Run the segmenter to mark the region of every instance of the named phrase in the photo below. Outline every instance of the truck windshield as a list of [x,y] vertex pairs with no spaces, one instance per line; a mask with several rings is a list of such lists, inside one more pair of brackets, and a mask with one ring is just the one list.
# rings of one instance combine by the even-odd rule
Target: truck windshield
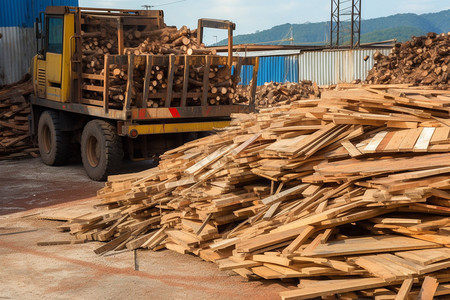
[[62,54],[63,42],[63,18],[51,17],[49,18],[48,19],[48,45],[47,52],[56,53]]

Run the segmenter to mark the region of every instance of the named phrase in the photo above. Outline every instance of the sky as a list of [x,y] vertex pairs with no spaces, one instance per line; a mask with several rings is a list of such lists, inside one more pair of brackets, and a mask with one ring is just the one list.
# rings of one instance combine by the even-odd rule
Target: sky
[[[180,27],[185,25],[192,29],[197,28],[197,19],[202,18],[209,18],[229,20],[237,24],[234,35],[245,34],[272,28],[274,26],[287,23],[298,24],[309,22],[317,22],[330,21],[331,9],[331,0],[299,0],[295,1],[253,0],[242,1],[238,0],[138,0],[131,1],[116,0],[79,0],[79,6],[84,7],[108,8],[143,9],[142,5],[151,5],[153,9],[159,9],[164,10],[165,24]],[[412,13],[419,14],[435,12],[450,9],[450,0],[361,0],[361,19],[368,19],[387,16],[402,13]],[[207,29],[204,34],[205,44],[211,44],[226,38],[225,30]]]

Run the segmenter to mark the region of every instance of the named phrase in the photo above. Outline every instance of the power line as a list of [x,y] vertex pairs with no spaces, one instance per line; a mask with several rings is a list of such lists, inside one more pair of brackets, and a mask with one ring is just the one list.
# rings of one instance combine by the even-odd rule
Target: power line
[[175,1],[161,4],[157,5],[140,5],[143,7],[147,10],[154,8],[152,7],[157,7],[169,5],[182,2],[184,2],[187,0],[177,0],[179,1]]

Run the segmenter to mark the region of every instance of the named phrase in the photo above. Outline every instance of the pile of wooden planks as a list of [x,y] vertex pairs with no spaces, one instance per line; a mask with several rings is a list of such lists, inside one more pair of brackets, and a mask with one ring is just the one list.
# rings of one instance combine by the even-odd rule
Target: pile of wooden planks
[[322,93],[322,98],[295,101],[288,105],[262,109],[259,114],[235,115],[231,126],[215,135],[191,142],[164,154],[158,167],[140,173],[112,176],[98,194],[97,210],[72,219],[60,227],[83,240],[109,241],[94,251],[99,254],[128,248],[169,249],[182,253],[192,253],[215,263],[223,270],[232,270],[246,278],[284,279],[289,278],[299,279],[299,286],[281,294],[282,299],[303,299],[337,294],[351,299],[382,296],[386,299],[406,299],[407,295],[449,295],[450,229],[450,92],[404,85],[346,85]]
[[389,55],[385,56],[378,52],[373,55],[376,62],[373,68],[369,73],[366,80],[369,83],[381,84],[410,83],[417,85],[430,85],[439,86],[442,88],[448,88],[450,76],[450,71],[449,67],[450,61],[450,34],[438,34],[430,32],[427,36],[413,37],[412,40],[402,43],[397,43]]
[[38,149],[33,147],[30,137],[28,123],[28,117],[30,113],[30,106],[26,99],[27,96],[33,92],[32,82],[29,80],[25,80],[16,84],[5,86],[0,89],[0,160],[33,156],[34,157],[38,157]]
[[[256,92],[256,107],[260,108],[271,107],[290,104],[291,102],[299,100],[316,98],[320,96],[320,90],[316,83],[309,80],[304,80],[297,83],[288,83],[268,82],[261,86],[258,86]],[[241,103],[249,100],[249,91],[247,87],[239,86],[237,92],[240,98],[237,102]]]

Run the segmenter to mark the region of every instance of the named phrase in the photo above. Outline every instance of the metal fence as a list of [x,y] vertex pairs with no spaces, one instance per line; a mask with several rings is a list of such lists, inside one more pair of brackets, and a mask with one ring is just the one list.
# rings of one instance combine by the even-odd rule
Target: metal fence
[[[374,64],[373,55],[377,50],[386,55],[390,54],[391,49],[360,49],[356,50],[333,50],[311,51],[304,51],[299,54],[270,56],[260,56],[258,79],[258,86],[262,85],[266,82],[297,82],[303,80],[311,80],[315,82],[319,85],[335,84],[341,82],[350,82],[356,79],[364,80]],[[241,85],[249,85],[254,67],[244,66],[241,71]]]

